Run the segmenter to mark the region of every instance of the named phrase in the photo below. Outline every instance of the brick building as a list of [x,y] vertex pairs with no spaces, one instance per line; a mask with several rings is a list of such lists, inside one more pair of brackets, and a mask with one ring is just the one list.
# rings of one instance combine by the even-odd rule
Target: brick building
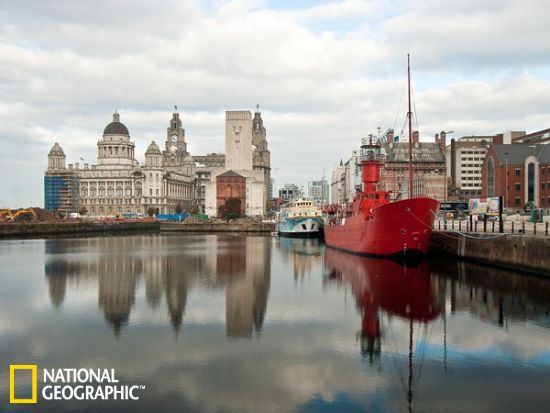
[[246,209],[246,177],[243,176],[231,170],[217,176],[216,177],[216,204],[219,217],[220,215],[220,209],[226,206],[227,201],[234,199],[238,200],[240,209],[239,211],[240,215],[245,215]]
[[489,148],[482,167],[482,197],[502,196],[505,209],[520,209],[530,202],[539,208],[550,208],[550,148],[545,145],[507,144],[492,144]]

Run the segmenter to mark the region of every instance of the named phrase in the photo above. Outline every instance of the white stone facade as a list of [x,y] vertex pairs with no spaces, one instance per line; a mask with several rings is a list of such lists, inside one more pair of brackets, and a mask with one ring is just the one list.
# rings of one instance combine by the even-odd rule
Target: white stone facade
[[[145,163],[141,164],[135,158],[135,146],[125,125],[120,122],[119,113],[114,113],[112,122],[108,124],[97,144],[98,150],[97,165],[91,165],[84,163],[82,169],[79,163],[69,164],[68,171],[76,174],[78,183],[78,208],[85,207],[89,216],[97,217],[108,216],[135,215],[140,216],[145,215],[151,210],[160,213],[173,213],[180,205],[184,211],[190,209],[193,203],[194,191],[194,165],[192,159],[185,150],[186,146],[179,116],[175,112],[168,132],[167,143],[174,144],[163,154],[154,140],[149,146],[145,154]],[[45,175],[51,174],[53,169],[59,170],[60,162],[49,154],[48,169]]]

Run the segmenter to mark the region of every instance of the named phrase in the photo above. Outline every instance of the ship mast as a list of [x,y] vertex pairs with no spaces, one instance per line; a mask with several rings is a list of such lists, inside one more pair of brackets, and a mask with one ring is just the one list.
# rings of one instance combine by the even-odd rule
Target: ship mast
[[412,142],[412,122],[411,99],[411,87],[410,64],[410,58],[408,53],[407,58],[408,67],[407,65],[408,83],[408,115],[407,113],[408,121],[409,147],[409,194],[408,199],[413,198],[413,180],[412,157],[412,151],[413,147]]

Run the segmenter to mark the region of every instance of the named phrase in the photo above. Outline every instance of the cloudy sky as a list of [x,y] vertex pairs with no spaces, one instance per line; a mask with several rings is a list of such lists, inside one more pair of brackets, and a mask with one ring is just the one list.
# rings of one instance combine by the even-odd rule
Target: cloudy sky
[[550,126],[550,11],[545,0],[402,0],[342,1],[238,0],[232,1],[156,0],[98,0],[91,2],[68,0],[0,0],[0,134],[2,174],[0,181],[0,206],[43,205],[43,175],[50,146],[57,141],[64,147],[68,162],[96,162],[95,144],[116,107],[136,144],[139,159],[152,139],[163,142],[174,105],[178,105],[186,130],[189,149],[193,155],[223,150],[224,111],[260,107],[267,128],[276,188],[288,181],[304,185],[329,173],[336,162],[349,155],[364,135],[389,128],[402,129],[406,110],[404,93],[407,53],[411,53],[416,113],[422,140],[429,140],[440,130],[455,130],[454,137],[517,130],[535,131]]

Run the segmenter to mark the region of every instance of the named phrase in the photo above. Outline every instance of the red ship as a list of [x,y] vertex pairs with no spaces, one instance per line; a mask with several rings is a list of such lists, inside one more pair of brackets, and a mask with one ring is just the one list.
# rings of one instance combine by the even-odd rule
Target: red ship
[[380,146],[378,140],[371,138],[362,142],[360,157],[362,184],[357,190],[350,208],[328,208],[328,221],[324,228],[324,238],[327,246],[358,254],[381,256],[392,256],[403,255],[408,256],[425,255],[428,250],[433,224],[439,205],[437,200],[429,198],[412,198],[413,191],[411,121],[410,86],[410,68],[409,71],[409,110],[408,114],[409,128],[409,199],[390,202],[390,193],[380,188]]

